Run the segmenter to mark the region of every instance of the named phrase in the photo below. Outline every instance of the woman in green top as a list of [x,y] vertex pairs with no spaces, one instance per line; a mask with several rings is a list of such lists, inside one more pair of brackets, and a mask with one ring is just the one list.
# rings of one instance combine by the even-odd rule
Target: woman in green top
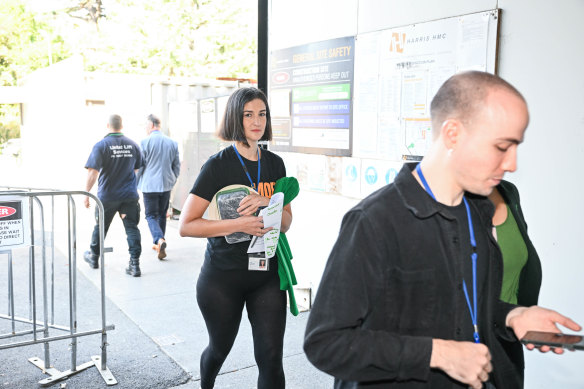
[[[494,189],[489,198],[495,206],[495,212],[493,218],[493,223],[498,243],[502,252],[504,265],[502,288],[500,297],[503,301],[524,306],[537,305],[542,277],[541,263],[536,251],[527,233],[527,226],[520,205],[519,193],[515,185],[507,181],[503,181]],[[523,385],[524,358],[521,344],[517,342],[512,343],[501,341],[506,351],[507,355],[518,371],[521,378],[521,388]]]

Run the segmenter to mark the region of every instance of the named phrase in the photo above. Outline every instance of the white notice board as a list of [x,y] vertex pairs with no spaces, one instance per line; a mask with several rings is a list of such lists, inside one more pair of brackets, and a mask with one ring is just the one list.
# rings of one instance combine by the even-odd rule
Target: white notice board
[[431,141],[430,114],[430,103],[440,85],[453,74],[467,70],[479,70],[496,73],[499,9],[487,11],[358,35],[356,39],[355,56],[353,138],[353,157],[400,161],[404,159],[416,159],[424,155]]

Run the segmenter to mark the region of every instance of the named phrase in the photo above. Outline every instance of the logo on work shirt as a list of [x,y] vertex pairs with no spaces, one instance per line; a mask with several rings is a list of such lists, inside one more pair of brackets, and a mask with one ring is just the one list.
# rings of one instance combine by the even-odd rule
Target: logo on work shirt
[[133,146],[128,144],[124,145],[110,145],[109,148],[111,153],[110,155],[112,159],[115,158],[133,157]]

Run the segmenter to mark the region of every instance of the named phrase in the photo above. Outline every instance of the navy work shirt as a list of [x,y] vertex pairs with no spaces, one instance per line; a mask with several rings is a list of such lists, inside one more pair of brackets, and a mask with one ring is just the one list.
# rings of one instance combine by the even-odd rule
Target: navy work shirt
[[91,168],[99,171],[98,184],[98,198],[103,202],[131,199],[138,199],[137,185],[135,169],[139,169],[142,164],[142,160],[139,146],[133,141],[121,133],[110,133],[97,143],[94,146],[86,164],[84,168]]

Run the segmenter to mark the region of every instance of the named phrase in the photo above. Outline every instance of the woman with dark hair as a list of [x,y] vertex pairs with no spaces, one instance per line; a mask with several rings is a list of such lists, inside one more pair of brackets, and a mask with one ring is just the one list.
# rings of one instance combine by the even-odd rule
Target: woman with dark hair
[[[255,216],[258,208],[268,206],[277,179],[287,176],[283,160],[272,152],[258,148],[258,140],[271,140],[272,133],[268,103],[264,94],[256,88],[243,88],[234,92],[229,98],[219,132],[221,138],[234,143],[211,157],[204,165],[183,207],[180,223],[180,236],[208,238],[205,258],[197,284],[197,301],[206,323],[209,336],[209,345],[202,353],[200,365],[202,389],[213,388],[216,377],[233,344],[238,331],[244,305],[247,310],[253,333],[254,353],[259,370],[258,389],[276,389],[286,387],[282,363],[283,341],[286,319],[286,293],[281,290],[278,274],[278,261],[272,258],[265,267],[253,266],[254,258],[246,254],[250,241],[228,243],[226,236],[236,233],[244,233],[254,237],[261,237],[272,228],[264,228],[262,216]],[[212,220],[203,217],[216,194],[224,188],[236,184],[250,186],[255,190],[241,200],[237,209],[238,217],[226,220]],[[289,229],[292,219],[291,208],[289,204],[283,207],[281,233]]]

